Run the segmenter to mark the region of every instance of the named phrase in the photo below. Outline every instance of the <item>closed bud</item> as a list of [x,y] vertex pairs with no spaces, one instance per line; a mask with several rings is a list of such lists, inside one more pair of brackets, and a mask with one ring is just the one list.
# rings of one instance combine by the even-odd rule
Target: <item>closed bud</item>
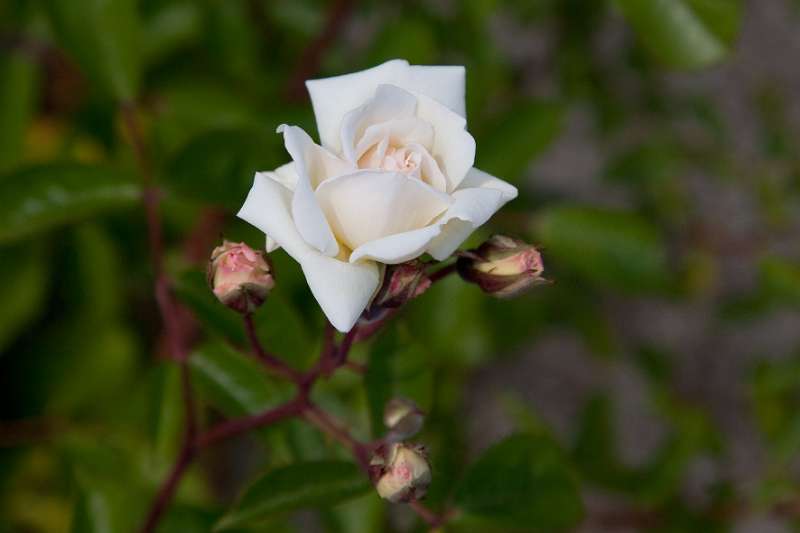
[[424,448],[417,445],[409,445],[402,443],[395,443],[384,447],[372,458],[371,467],[377,479],[376,488],[379,495],[383,498],[395,503],[400,502],[406,502],[412,499],[419,499],[424,496],[431,481],[431,471]]
[[422,427],[424,420],[424,415],[420,409],[411,401],[403,398],[394,398],[387,403],[384,412],[384,422],[388,429],[387,440],[391,441],[402,440],[410,437],[419,432]]
[[370,309],[388,309],[400,307],[410,300],[420,295],[429,287],[431,283],[425,272],[425,264],[417,259],[400,264],[386,266],[383,282],[370,304]]
[[207,275],[209,284],[218,300],[235,311],[244,314],[251,313],[263,304],[269,292],[275,284],[270,265],[261,252],[257,252],[245,244],[224,241],[222,245],[213,250],[209,264]]
[[533,286],[547,281],[541,275],[543,271],[541,255],[535,247],[520,240],[496,234],[476,249],[461,253],[457,263],[458,272],[464,280],[476,284],[485,292],[501,298],[514,296]]

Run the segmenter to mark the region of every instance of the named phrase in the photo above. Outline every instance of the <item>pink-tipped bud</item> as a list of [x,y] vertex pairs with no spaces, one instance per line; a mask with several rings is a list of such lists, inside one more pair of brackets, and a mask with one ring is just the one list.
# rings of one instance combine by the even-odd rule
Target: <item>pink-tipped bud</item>
[[381,448],[371,460],[371,468],[377,480],[375,485],[378,493],[381,497],[394,503],[423,498],[431,481],[431,470],[424,447],[416,445],[409,445],[402,443],[395,443]]
[[423,426],[424,418],[424,414],[415,403],[404,398],[394,398],[387,403],[384,412],[384,422],[389,431],[385,439],[392,441],[398,441],[411,437],[419,432]]
[[254,250],[243,243],[234,243],[226,240],[212,252],[207,274],[209,284],[216,297],[225,305],[238,312],[244,314],[251,313],[263,304],[268,294],[275,284],[270,265],[262,253]]
[[425,264],[417,260],[413,260],[400,264],[386,266],[383,282],[370,304],[370,308],[387,309],[400,307],[410,300],[420,295],[429,287],[431,283],[425,272]]
[[457,263],[458,272],[464,280],[476,284],[485,292],[501,298],[514,296],[535,285],[545,282],[541,275],[544,269],[540,253],[535,247],[520,240],[496,234],[476,249],[461,253]]

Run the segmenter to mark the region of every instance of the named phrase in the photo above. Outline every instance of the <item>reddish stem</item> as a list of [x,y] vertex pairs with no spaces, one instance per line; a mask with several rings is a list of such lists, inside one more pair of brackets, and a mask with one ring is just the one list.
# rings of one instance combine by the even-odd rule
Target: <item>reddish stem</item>
[[300,381],[301,375],[278,358],[265,350],[258,337],[253,320],[252,314],[246,314],[244,318],[245,329],[253,351],[257,357],[269,370],[278,375],[296,383]]
[[343,26],[352,8],[353,0],[337,0],[330,4],[324,27],[320,33],[308,46],[304,51],[290,79],[286,92],[289,99],[295,101],[301,100],[305,96],[304,82],[315,75],[319,68],[323,53],[333,42],[337,34]]
[[452,263],[433,272],[428,276],[432,284],[439,281],[456,272],[456,263]]
[[199,436],[196,441],[197,448],[204,448],[225,439],[250,430],[272,424],[300,414],[306,405],[305,399],[299,396],[298,398],[275,408],[256,415],[233,419],[218,424]]
[[359,441],[351,436],[349,432],[340,426],[326,413],[317,406],[312,404],[307,407],[303,413],[306,420],[339,442],[350,450],[361,467],[368,475],[369,471],[369,463],[371,451],[370,446]]
[[193,446],[187,442],[183,447],[168,477],[164,482],[159,490],[149,511],[141,530],[143,533],[155,531],[156,528],[167,507],[171,501],[183,475],[193,460],[195,451]]

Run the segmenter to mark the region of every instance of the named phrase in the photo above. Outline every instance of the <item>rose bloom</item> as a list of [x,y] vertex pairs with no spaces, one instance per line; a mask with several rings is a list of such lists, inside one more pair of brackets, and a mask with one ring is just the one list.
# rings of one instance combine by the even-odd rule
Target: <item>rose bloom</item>
[[361,72],[311,81],[306,84],[311,97],[321,144],[317,144],[300,127],[283,125],[278,128],[292,161],[271,172],[257,172],[253,185],[238,216],[266,233],[268,252],[281,247],[300,264],[312,292],[331,323],[342,332],[350,330],[378,288],[384,264],[399,264],[427,253],[437,260],[447,259],[476,228],[486,222],[501,206],[518,195],[515,187],[473,167],[476,142],[466,130],[465,109],[465,68],[458,66],[412,66],[402,60],[394,60]]

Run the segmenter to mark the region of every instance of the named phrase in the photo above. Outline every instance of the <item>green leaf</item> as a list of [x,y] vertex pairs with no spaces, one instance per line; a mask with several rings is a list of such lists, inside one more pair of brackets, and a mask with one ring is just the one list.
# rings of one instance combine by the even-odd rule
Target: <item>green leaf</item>
[[255,314],[254,318],[259,339],[268,351],[297,367],[303,366],[318,355],[313,349],[314,344],[305,322],[292,302],[286,297],[286,293],[280,285],[280,277],[278,287],[272,291],[264,304]]
[[10,54],[0,59],[0,117],[0,172],[6,171],[19,162],[23,153],[23,148],[27,130],[32,118],[37,101],[39,76],[38,69],[32,59],[21,54]]
[[577,485],[562,453],[554,441],[543,435],[534,435],[521,433],[509,437],[488,449],[470,468],[456,491],[456,501],[461,508],[472,514],[511,524],[522,525],[535,530],[565,529],[575,525],[581,519],[583,512],[581,500]]
[[617,4],[648,50],[665,65],[678,68],[697,68],[709,65],[719,61],[727,55],[735,39],[740,23],[742,9],[740,0],[616,0]]
[[383,332],[371,347],[369,355],[369,362],[364,380],[368,405],[372,435],[377,438],[385,432],[383,417],[383,412],[386,404],[392,396],[394,385],[392,366],[392,361],[397,345],[396,329],[392,327]]
[[4,291],[4,303],[0,308],[0,355],[3,350],[26,325],[39,313],[48,289],[48,268],[47,257],[42,246],[26,246],[0,248],[0,279],[11,279],[15,281],[7,285]]
[[164,177],[169,186],[180,194],[189,198],[224,206],[234,210],[238,209],[252,184],[253,177],[256,171],[273,169],[283,162],[282,136],[257,128],[238,128],[206,132],[196,137],[180,150],[170,163]]
[[259,523],[275,514],[294,510],[299,508],[334,505],[365,493],[370,489],[370,484],[362,471],[353,463],[337,461],[317,461],[296,464],[276,469],[268,473],[255,482],[244,494],[234,508],[222,518],[214,530],[219,531]]
[[161,60],[180,49],[191,44],[192,40],[199,36],[202,30],[201,12],[197,4],[188,0],[182,0],[155,6],[153,12],[143,16],[142,27],[142,54],[148,64]]
[[517,182],[534,158],[548,147],[558,135],[561,129],[563,112],[563,106],[550,102],[528,102],[515,106],[492,122],[488,127],[484,128],[485,134],[479,138],[476,166],[500,178]]
[[70,438],[62,447],[67,464],[71,467],[77,487],[78,497],[73,515],[71,531],[75,533],[115,533],[119,531],[133,531],[138,526],[146,508],[147,499],[142,490],[141,482],[132,464],[132,458],[121,450],[104,443],[104,445],[77,438]]
[[658,291],[667,287],[669,279],[665,246],[657,230],[646,220],[636,214],[619,211],[611,211],[590,207],[568,206],[556,206],[541,212],[535,231],[544,248],[545,260],[553,258],[581,276],[600,285],[628,291]]
[[206,344],[191,355],[190,362],[193,372],[193,380],[200,394],[209,402],[228,416],[259,413],[275,405],[282,399],[288,399],[290,389],[287,385],[274,382],[269,379],[260,363],[253,358],[244,355],[221,343]]
[[54,29],[60,42],[78,62],[85,72],[104,92],[120,101],[130,101],[136,98],[140,79],[140,57],[138,17],[136,0],[83,0],[79,2],[72,0],[47,0],[46,2]]
[[176,294],[184,304],[188,305],[205,327],[206,331],[210,332],[237,345],[244,345],[247,339],[245,334],[242,317],[219,302],[210,289],[203,273],[195,270],[191,270],[182,273],[176,277],[175,288]]
[[118,169],[107,167],[62,164],[38,166],[17,172],[0,181],[0,198],[4,199],[0,213],[0,244],[21,239],[54,227],[137,204],[140,199],[140,189],[128,174]]

